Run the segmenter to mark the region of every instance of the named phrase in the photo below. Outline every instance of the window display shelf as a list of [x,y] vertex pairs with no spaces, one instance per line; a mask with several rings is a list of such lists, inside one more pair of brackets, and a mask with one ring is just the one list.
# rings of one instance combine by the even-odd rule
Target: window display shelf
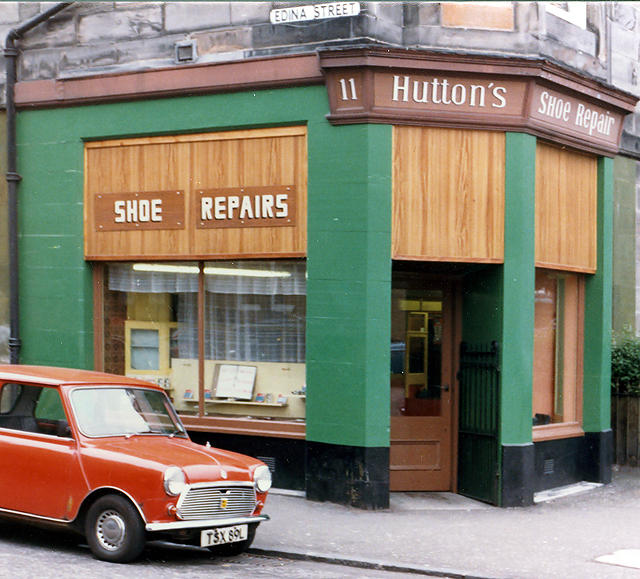
[[243,405],[250,406],[273,407],[284,407],[288,405],[288,403],[276,403],[258,402],[252,401],[230,400],[206,400],[205,403],[208,404],[224,404]]

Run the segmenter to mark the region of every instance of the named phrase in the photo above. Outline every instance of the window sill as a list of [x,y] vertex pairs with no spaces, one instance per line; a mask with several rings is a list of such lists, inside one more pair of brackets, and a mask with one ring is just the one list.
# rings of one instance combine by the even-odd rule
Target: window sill
[[300,439],[304,440],[306,436],[305,422],[285,421],[228,417],[199,417],[180,414],[180,418],[187,430],[267,437]]
[[533,427],[533,432],[532,434],[533,442],[537,442],[575,437],[584,436],[584,431],[580,423],[576,422],[570,422],[566,423],[559,423]]

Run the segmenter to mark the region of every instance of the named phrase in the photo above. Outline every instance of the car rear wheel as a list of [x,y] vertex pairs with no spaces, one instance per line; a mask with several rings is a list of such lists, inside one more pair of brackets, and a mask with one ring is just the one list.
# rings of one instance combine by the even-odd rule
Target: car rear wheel
[[143,521],[134,506],[125,498],[115,495],[107,495],[97,500],[88,511],[85,532],[88,543],[92,551],[97,558],[107,561],[121,563],[132,561],[140,555],[145,545],[145,529]]
[[238,555],[246,551],[251,545],[254,539],[258,524],[254,524],[249,526],[246,540],[220,545],[208,547],[211,553],[217,556],[233,556]]

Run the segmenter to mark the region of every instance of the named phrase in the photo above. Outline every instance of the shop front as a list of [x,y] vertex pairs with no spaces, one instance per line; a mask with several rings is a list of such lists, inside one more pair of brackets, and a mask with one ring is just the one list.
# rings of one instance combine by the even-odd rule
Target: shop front
[[611,158],[616,155],[624,116],[634,108],[635,98],[544,61],[385,50],[372,47],[282,58],[189,67],[199,76],[171,69],[113,75],[105,92],[105,77],[18,83],[21,207],[22,362],[86,367],[155,381],[166,389],[194,439],[255,455],[272,466],[276,486],[305,491],[307,497],[369,508],[386,508],[390,491],[454,491],[501,506],[531,505],[535,491],[579,480],[607,482],[609,475],[608,368],[611,298]]

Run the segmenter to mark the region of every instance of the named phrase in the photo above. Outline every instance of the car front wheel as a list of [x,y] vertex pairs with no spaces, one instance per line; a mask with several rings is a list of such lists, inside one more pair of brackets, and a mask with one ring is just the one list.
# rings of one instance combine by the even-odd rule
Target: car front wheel
[[88,511],[85,532],[88,543],[93,553],[97,558],[111,562],[124,563],[134,560],[141,554],[145,544],[145,529],[144,524],[139,514],[131,503],[125,498],[115,495],[107,495],[97,500]]

